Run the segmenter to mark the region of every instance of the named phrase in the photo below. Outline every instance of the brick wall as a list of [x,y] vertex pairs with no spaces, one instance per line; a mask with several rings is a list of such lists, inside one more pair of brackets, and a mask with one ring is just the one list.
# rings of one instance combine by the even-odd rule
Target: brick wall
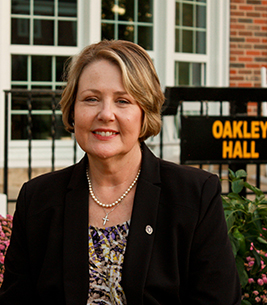
[[230,0],[230,79],[230,87],[261,87],[261,67],[263,66],[267,67],[267,0]]

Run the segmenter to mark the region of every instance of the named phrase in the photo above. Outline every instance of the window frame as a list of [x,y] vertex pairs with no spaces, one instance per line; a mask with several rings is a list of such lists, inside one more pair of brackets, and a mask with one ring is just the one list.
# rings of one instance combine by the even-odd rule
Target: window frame
[[175,0],[168,0],[166,3],[166,23],[166,32],[165,34],[167,38],[166,49],[166,66],[164,82],[165,86],[175,86],[175,81],[174,77],[175,73],[175,62],[205,63],[206,67],[206,86],[228,86],[229,82],[229,31],[224,29],[229,29],[229,0],[207,0],[207,27],[206,31],[207,35],[206,40],[207,47],[206,48],[206,54],[179,53],[175,51],[175,39],[171,39],[175,36]]

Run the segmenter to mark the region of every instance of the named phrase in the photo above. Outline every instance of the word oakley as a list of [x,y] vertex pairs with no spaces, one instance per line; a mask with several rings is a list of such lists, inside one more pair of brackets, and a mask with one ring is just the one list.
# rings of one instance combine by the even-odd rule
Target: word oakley
[[[265,139],[267,136],[267,122],[261,121],[253,121],[237,120],[229,121],[227,120],[223,122],[217,119],[212,126],[212,134],[214,138],[219,139],[239,139],[235,141],[222,141],[222,159],[234,159],[238,158],[243,159],[257,159],[260,157],[259,152],[256,151],[256,142],[249,139]],[[251,141],[239,140],[242,139],[247,139]]]

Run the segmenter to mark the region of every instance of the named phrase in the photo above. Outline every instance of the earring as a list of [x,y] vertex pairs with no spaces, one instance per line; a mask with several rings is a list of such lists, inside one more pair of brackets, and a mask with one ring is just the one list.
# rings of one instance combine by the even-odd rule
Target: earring
[[73,128],[75,125],[74,120],[72,123]]

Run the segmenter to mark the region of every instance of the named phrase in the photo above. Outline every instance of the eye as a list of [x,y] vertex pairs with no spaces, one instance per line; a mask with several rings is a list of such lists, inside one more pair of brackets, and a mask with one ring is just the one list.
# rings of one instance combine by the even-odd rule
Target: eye
[[120,104],[130,104],[130,102],[128,100],[124,99],[119,99],[116,101]]
[[90,102],[94,103],[92,102],[96,102],[99,100],[97,98],[93,97],[89,97],[85,98],[85,101]]

